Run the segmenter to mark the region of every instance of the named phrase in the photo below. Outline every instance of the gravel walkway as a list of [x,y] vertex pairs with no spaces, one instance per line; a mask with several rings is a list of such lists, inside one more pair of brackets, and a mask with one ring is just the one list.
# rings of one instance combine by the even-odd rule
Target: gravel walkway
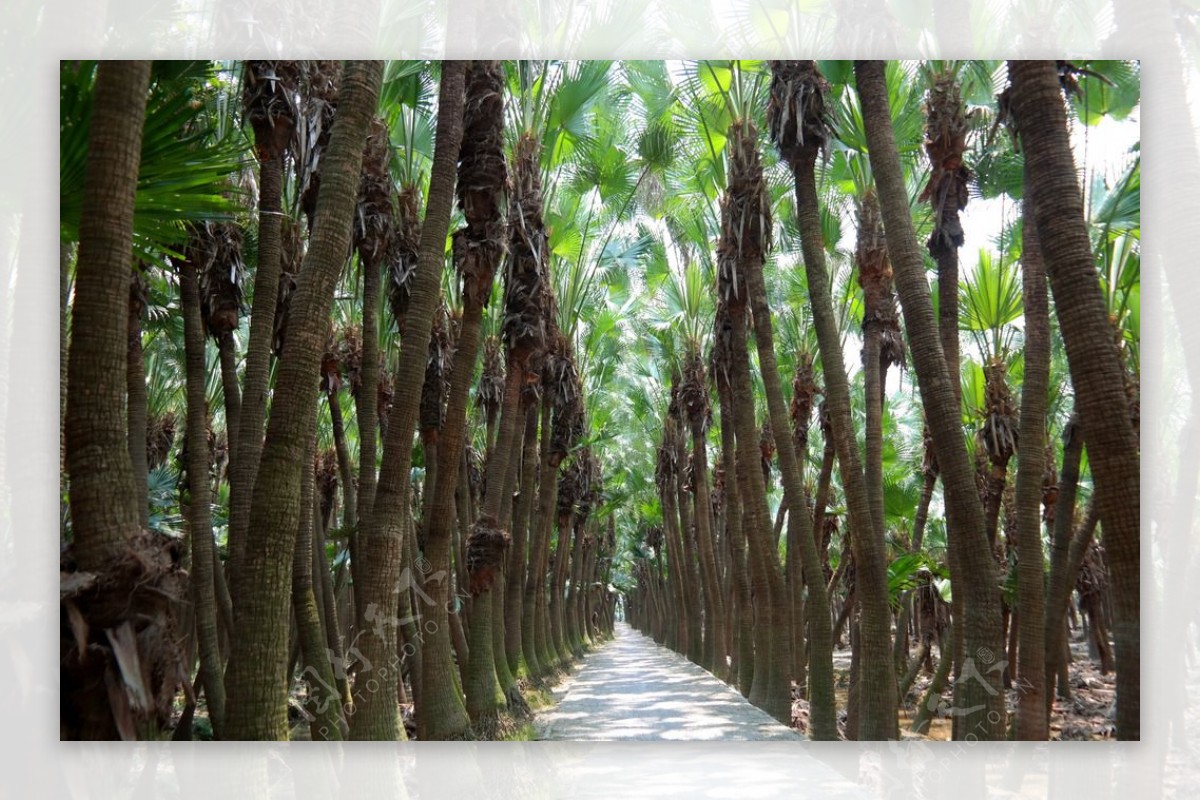
[[659,740],[799,740],[806,739],[750,704],[734,689],[695,664],[619,622],[615,639],[587,657],[578,673],[555,692],[560,701],[554,709],[537,715],[540,739],[580,741]]

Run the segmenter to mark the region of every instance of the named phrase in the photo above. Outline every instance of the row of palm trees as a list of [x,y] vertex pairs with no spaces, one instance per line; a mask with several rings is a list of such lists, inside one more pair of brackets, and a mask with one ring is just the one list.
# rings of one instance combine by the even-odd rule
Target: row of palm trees
[[[969,191],[1020,198],[1022,154],[989,127],[996,62],[860,65],[883,94],[873,117],[850,62],[385,62],[154,63],[138,89],[146,134],[122,168],[135,171],[128,243],[140,267],[101,266],[83,243],[95,137],[126,143],[133,134],[94,128],[111,65],[63,66],[63,309],[66,350],[65,484],[63,642],[65,737],[157,736],[179,702],[225,739],[289,737],[289,696],[315,738],[504,737],[534,690],[610,629],[619,613],[729,681],[778,718],[790,721],[793,681],[809,701],[813,737],[838,737],[832,649],[847,631],[854,649],[849,735],[894,738],[907,677],[911,625],[923,660],[947,641],[960,678],[966,653],[1005,653],[1005,631],[1020,633],[1019,658],[1036,661],[1034,592],[1004,593],[987,580],[1000,517],[1010,547],[1031,547],[1007,521],[1005,437],[961,440],[965,418],[1011,433],[1040,415],[1015,409],[993,362],[1030,382],[1034,361],[1009,349],[1022,308],[1015,264],[1035,248],[1005,229],[997,257],[967,275],[964,314],[958,308],[959,214]],[[1136,376],[1136,162],[1116,185],[1089,189],[1094,252],[1105,255],[1102,302],[1124,331]],[[1045,620],[1064,621],[1100,512],[1084,514],[1072,546],[1072,513],[1056,516]],[[921,253],[892,243],[900,219],[916,220],[939,272],[937,320],[918,360],[912,314],[929,295]],[[108,696],[101,683],[124,647],[110,637],[133,611],[129,631],[151,671],[145,696]],[[957,708],[990,703],[960,734],[1003,736],[998,673],[984,687],[955,682]],[[1052,431],[1070,409],[1062,341],[1049,338],[1048,421]],[[98,275],[107,280],[110,329],[117,270],[124,339],[92,338]],[[1060,501],[1091,489],[1076,437],[1061,459]],[[1079,87],[1136,83],[1136,72],[1120,61],[1078,74]],[[887,392],[889,365],[913,363],[923,404]],[[889,193],[872,136],[891,129],[901,152]],[[862,323],[864,392],[842,357]],[[131,466],[104,472],[103,492],[88,493],[89,457],[109,467],[128,455]],[[840,249],[846,207],[858,207],[858,243],[851,256]],[[1060,666],[1066,625],[1047,626],[1046,648]],[[897,566],[896,529],[911,531],[909,562]],[[939,587],[964,574],[949,617]],[[959,365],[959,325],[995,348],[966,346]],[[1017,450],[1018,458],[1052,467],[1041,448]],[[894,290],[898,289],[911,349],[903,341]],[[103,359],[73,353],[106,341]],[[929,134],[919,100],[929,82]],[[808,436],[816,406],[822,437]]]
[[[987,150],[978,163],[1003,159],[1026,166],[1012,194],[1024,199],[1019,256],[1022,280],[986,255],[964,287],[965,315],[959,311],[959,248],[965,239],[959,216],[975,183],[965,155],[974,132],[961,96],[965,65],[927,66],[923,170],[913,170],[906,115],[914,106],[901,71],[879,62],[858,62],[835,91],[814,62],[771,62],[768,96],[761,98],[765,73],[733,69],[726,98],[730,120],[717,255],[717,289],[710,348],[720,413],[722,480],[714,492],[704,472],[706,440],[698,436],[690,456],[679,445],[684,396],[706,395],[696,342],[686,343],[663,423],[657,475],[664,523],[647,531],[630,603],[634,625],[729,680],[755,703],[785,723],[792,723],[792,683],[808,703],[810,733],[819,740],[839,737],[832,656],[834,641],[848,615],[852,653],[844,734],[857,739],[896,738],[899,708],[923,661],[935,678],[913,724],[922,732],[953,666],[952,730],[955,737],[1047,739],[1054,679],[1065,672],[1065,615],[1081,562],[1063,563],[1071,540],[1076,561],[1088,550],[1099,518],[1108,572],[1113,576],[1112,613],[1117,652],[1117,734],[1138,738],[1137,526],[1136,366],[1129,365],[1113,282],[1097,280],[1097,266],[1118,271],[1103,252],[1093,253],[1068,137],[1066,93],[1079,92],[1079,67],[1048,62],[1012,64],[994,117],[1014,134],[1011,143],[980,136]],[[833,120],[842,153],[854,153],[858,233],[853,259],[862,293],[862,452],[825,257],[833,243],[822,221],[817,158],[829,142]],[[920,394],[924,447],[922,496],[906,544],[887,531],[884,419],[887,369],[910,361]],[[782,389],[772,320],[788,314],[771,303],[761,268],[771,246],[771,205],[795,214],[816,347],[797,361],[790,415]],[[1052,392],[1048,274],[1078,413],[1114,430],[1105,448],[1088,439],[1090,459],[1108,462],[1109,483],[1095,479],[1096,514],[1086,514],[1073,535],[1080,431],[1068,426],[1061,485],[1046,433],[1049,398],[1065,395],[1061,371]],[[942,633],[929,568],[920,557],[931,495],[941,481],[948,588],[953,585],[952,630]],[[975,406],[974,442],[964,440],[959,329],[980,334],[983,379]],[[792,208],[769,198],[754,124],[763,118],[796,189]],[[836,592],[844,564],[830,577],[826,524],[838,506],[828,490],[834,461],[842,474],[843,557],[854,580],[844,601]],[[913,611],[903,572],[922,584],[930,623],[915,659],[909,664],[909,629]],[[821,419],[825,448],[816,482],[804,480],[813,395],[822,392]],[[1019,409],[1008,385],[1012,323],[1022,317],[1022,391]],[[1043,220],[1078,244],[1072,256],[1041,244]],[[750,303],[761,387],[748,374],[746,298]],[[771,540],[769,472],[776,459],[783,490]],[[695,579],[715,539],[722,581]],[[1043,519],[1054,524],[1051,571],[1044,571]],[[936,315],[923,250],[937,269],[939,290]],[[1005,687],[1017,687],[1016,719],[1006,725]],[[1105,485],[1123,511],[1100,512]],[[824,390],[815,389],[812,356],[820,355]],[[756,422],[755,391],[766,397],[761,431]],[[717,532],[707,531],[700,511],[716,510]],[[913,217],[928,227],[927,247],[919,246]],[[943,650],[938,670],[928,657],[935,637]],[[690,458],[689,478],[677,486],[671,479]],[[1015,490],[1009,486],[1008,463],[1018,455]],[[899,294],[908,348],[901,337],[895,294]],[[1002,508],[1006,515],[1004,544],[997,541]],[[785,513],[789,532],[784,548],[779,539]],[[1099,251],[1107,250],[1111,228],[1098,239]],[[930,204],[927,220],[913,201]],[[1137,165],[1117,183],[1128,185]]]

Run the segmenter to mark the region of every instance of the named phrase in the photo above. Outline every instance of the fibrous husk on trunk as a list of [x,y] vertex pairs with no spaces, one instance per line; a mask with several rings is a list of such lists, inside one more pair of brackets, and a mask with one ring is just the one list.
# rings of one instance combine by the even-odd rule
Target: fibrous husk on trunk
[[698,351],[690,351],[684,362],[682,380],[679,392],[679,403],[693,434],[702,435],[711,425],[712,421],[711,408],[705,366]]
[[348,325],[340,331],[333,346],[332,352],[349,387],[351,394],[356,397],[362,386],[362,370],[363,344],[360,327],[356,325]]
[[813,156],[819,150],[824,149],[831,134],[831,123],[826,101],[830,86],[819,70],[815,61],[770,61],[772,76],[767,113],[770,134],[782,157],[794,168],[801,158]]
[[797,455],[802,458],[807,450],[811,417],[817,396],[822,394],[822,389],[816,380],[813,354],[802,350],[796,356],[796,368],[792,384],[792,396],[790,404],[790,414],[793,430],[793,436]]
[[454,234],[454,261],[463,282],[464,305],[486,306],[491,296],[495,270],[506,250],[508,173],[504,155],[503,71],[498,61],[474,61],[467,75],[467,104],[464,111],[464,129],[456,188],[459,208],[463,211],[468,226]]
[[197,268],[201,301],[202,324],[206,333],[217,340],[237,329],[240,317],[244,312],[244,299],[243,286],[245,266],[242,257],[243,236],[241,228],[233,222],[207,222],[189,225],[189,234],[184,256]]
[[502,326],[502,335],[511,360],[522,361],[531,353],[544,347],[547,338],[546,321],[551,307],[546,270],[548,237],[542,216],[542,201],[539,158],[540,144],[533,136],[525,135],[518,140],[514,156],[513,183],[510,201],[508,229],[509,241],[509,257],[506,264],[505,311]]
[[339,480],[339,468],[336,450],[331,447],[318,453],[315,458],[315,489],[320,498],[322,516],[324,520],[329,520],[336,497]]
[[299,113],[299,100],[297,92],[300,81],[300,64],[295,61],[246,61],[243,79],[243,102],[247,118],[255,132],[255,146],[262,161],[280,156],[288,150]]
[[864,332],[874,328],[878,333],[880,344],[880,367],[885,368],[891,365],[903,366],[905,362],[904,345],[900,330],[898,309],[893,287],[893,275],[885,238],[882,215],[877,196],[873,188],[866,192],[859,206],[858,217],[858,232],[855,258],[858,269],[858,280],[864,291],[864,315],[862,325]]
[[927,246],[932,254],[954,251],[964,243],[964,234],[958,214],[968,203],[968,187],[972,174],[964,163],[968,122],[957,81],[953,72],[944,72],[934,77],[926,101],[926,118],[925,149],[931,165],[930,178],[919,199],[930,202],[933,213],[933,229]]
[[428,356],[420,406],[420,429],[423,433],[440,431],[444,419],[445,399],[448,389],[449,370],[451,353],[446,309],[444,303],[439,306],[434,318],[430,341],[428,345]]
[[167,411],[160,415],[151,415],[147,427],[147,460],[150,470],[162,466],[166,461],[174,442],[177,422],[173,412]]
[[500,342],[496,337],[488,337],[484,343],[481,379],[477,386],[476,395],[476,403],[482,409],[488,419],[494,419],[499,412],[503,400],[505,376],[504,363],[501,355]]
[[335,117],[342,72],[342,62],[335,60],[311,60],[303,62],[301,85],[303,114],[297,124],[292,146],[302,210],[307,218],[310,231],[313,224],[320,187],[320,161],[325,149],[328,145]]
[[60,667],[61,699],[60,736],[64,739],[115,740],[155,739],[170,720],[175,696],[181,682],[190,686],[182,660],[174,611],[187,601],[187,574],[179,567],[185,548],[183,540],[144,530],[134,533],[122,553],[96,572],[78,571],[70,544],[60,555]]
[[510,534],[501,528],[495,517],[483,516],[472,525],[466,544],[466,558],[470,592],[475,596],[492,588],[497,574],[504,562],[504,557],[511,540]]
[[399,333],[403,337],[407,312],[411,299],[411,293],[418,260],[420,243],[420,192],[416,186],[407,186],[402,188],[397,197],[395,228],[388,252],[387,261],[389,268],[387,289],[389,305]]
[[357,207],[354,222],[354,246],[359,253],[364,269],[377,269],[389,251],[394,229],[394,216],[392,200],[392,183],[390,171],[391,147],[387,126],[382,119],[376,118],[372,122],[367,138],[361,168]]
[[984,365],[986,414],[983,425],[980,430],[980,437],[991,463],[998,467],[1006,467],[1018,445],[1019,417],[1007,380],[1007,368],[1002,359],[995,356]]
[[297,288],[296,278],[302,265],[304,256],[304,241],[301,227],[285,215],[281,222],[281,267],[274,321],[272,346],[275,357],[281,356],[286,343],[286,335],[291,299]]
[[721,234],[717,248],[719,294],[733,312],[744,308],[748,300],[746,277],[739,274],[741,261],[756,261],[761,264],[771,246],[772,221],[770,200],[757,145],[757,131],[749,120],[736,120],[730,125],[727,149],[729,161],[727,187],[721,203]]

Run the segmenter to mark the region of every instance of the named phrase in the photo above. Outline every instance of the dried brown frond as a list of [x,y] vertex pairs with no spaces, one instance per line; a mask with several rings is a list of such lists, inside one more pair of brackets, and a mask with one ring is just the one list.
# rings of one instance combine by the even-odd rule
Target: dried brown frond
[[770,61],[772,76],[767,113],[770,135],[784,160],[795,169],[803,158],[815,159],[817,153],[825,148],[832,133],[827,105],[829,85],[814,61]]
[[411,298],[412,287],[419,256],[421,223],[419,214],[420,196],[418,187],[404,187],[397,196],[396,223],[387,258],[389,280],[387,287],[389,305],[399,333],[403,336],[407,311]]
[[772,218],[770,201],[757,143],[757,132],[751,121],[735,120],[730,127],[727,147],[728,161],[727,183],[721,206],[721,232],[717,247],[719,293],[733,315],[744,310],[748,298],[744,264],[763,264],[771,245]]
[[997,466],[1005,466],[1015,452],[1018,444],[1019,424],[1019,414],[1007,381],[1007,368],[1000,358],[992,358],[984,366],[986,415],[979,434],[990,461]]
[[395,226],[392,199],[392,184],[390,170],[391,144],[387,127],[382,119],[377,118],[372,121],[367,137],[361,168],[357,207],[354,222],[354,244],[366,269],[377,269],[388,253]]
[[961,246],[965,240],[958,214],[968,203],[968,184],[973,176],[964,161],[968,120],[956,78],[951,71],[934,76],[925,104],[926,116],[925,149],[931,165],[930,178],[919,199],[930,202],[933,213],[933,229],[927,246],[932,253],[950,251]]
[[243,81],[243,103],[247,117],[255,132],[256,147],[260,160],[264,161],[281,156],[287,151],[299,113],[299,100],[297,91],[300,81],[300,64],[295,61],[246,61]]

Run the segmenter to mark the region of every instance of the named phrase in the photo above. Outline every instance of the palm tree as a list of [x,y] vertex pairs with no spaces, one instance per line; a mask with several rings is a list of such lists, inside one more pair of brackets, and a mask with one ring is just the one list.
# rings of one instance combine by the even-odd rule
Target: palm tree
[[813,315],[826,381],[826,398],[853,529],[857,583],[865,589],[857,594],[864,611],[863,660],[866,671],[860,696],[859,733],[860,739],[888,739],[896,737],[895,681],[890,656],[890,613],[887,606],[882,534],[875,536],[860,459],[854,444],[849,392],[826,271],[814,171],[816,159],[829,134],[824,101],[828,85],[813,61],[781,65],[779,82],[789,88],[779,96],[794,113],[780,117],[773,134],[782,154],[794,173],[797,213]]
[[261,454],[270,375],[269,364],[274,337],[277,300],[282,268],[282,204],[284,160],[297,119],[296,89],[299,78],[298,64],[292,61],[252,61],[246,63],[243,84],[245,113],[255,131],[256,152],[260,161],[258,247],[249,343],[246,352],[240,423],[236,436],[238,459],[231,472],[230,571],[235,598],[240,595],[240,568],[246,545],[253,494]]
[[[405,531],[412,532],[409,504],[412,439],[420,409],[420,398],[434,314],[440,300],[441,271],[454,196],[454,177],[462,136],[463,80],[465,63],[444,62],[439,95],[436,143],[425,221],[421,231],[420,248],[406,317],[392,409],[389,415],[382,464],[370,518],[363,522],[359,539],[362,596],[358,606],[360,631],[367,626],[367,609],[384,621],[373,632],[363,631],[364,657],[385,663],[396,650],[396,632],[390,611],[403,606],[398,591]],[[425,709],[417,718],[422,739],[439,739],[437,726],[454,733],[466,729],[466,715],[452,677],[430,671],[430,651],[439,649],[439,635],[449,649],[444,597],[428,611],[437,628],[422,648],[421,699]],[[397,717],[395,681],[380,681],[378,691],[363,693],[363,704],[351,722],[352,739],[402,739],[403,730]],[[451,669],[448,655],[434,670]]]
[[236,739],[283,739],[287,736],[285,670],[287,666],[288,603],[291,593],[291,568],[300,521],[301,477],[309,441],[315,436],[316,399],[310,390],[325,349],[334,288],[349,251],[362,154],[379,90],[382,66],[379,62],[353,62],[347,66],[343,96],[326,158],[314,232],[289,315],[288,346],[280,360],[275,395],[251,508],[252,539],[246,542],[245,560],[239,568],[239,604],[235,611],[235,635],[227,675],[229,736]]
[[[855,62],[855,70],[872,167],[878,190],[889,252],[902,305],[912,356],[945,489],[948,523],[965,547],[959,563],[965,606],[964,622],[966,651],[970,654],[1001,654],[1003,643],[994,574],[973,476],[961,438],[959,409],[941,347],[921,258],[918,250],[890,118],[883,62]],[[978,670],[983,680],[956,683],[956,706],[970,711],[963,715],[962,731],[992,739],[1004,736],[1003,697],[995,673],[985,674],[986,665]]]
[[[79,570],[97,573],[108,572],[131,545],[140,517],[126,433],[124,385],[112,379],[126,372],[129,291],[132,263],[134,205],[151,62],[111,61],[98,68],[88,147],[72,318],[72,336],[69,352],[65,442],[73,532],[72,555]],[[64,730],[68,735],[112,740],[119,734],[105,699],[76,692],[64,699]],[[107,627],[129,629],[132,611],[92,622]],[[93,660],[90,679],[94,690],[102,686],[106,660]],[[84,609],[88,618],[104,609],[97,603],[95,611]],[[133,581],[153,578],[134,572]],[[137,709],[138,718],[152,711]],[[79,643],[80,657],[87,643]]]
[[781,721],[790,721],[789,682],[791,665],[790,611],[783,576],[768,534],[771,530],[762,473],[749,467],[760,460],[747,346],[747,306],[755,287],[750,272],[759,270],[771,243],[770,210],[756,140],[757,132],[750,120],[736,119],[729,130],[727,191],[722,203],[721,238],[718,247],[720,300],[726,304],[731,325],[731,377],[737,438],[739,492],[746,510],[747,536],[753,561],[759,567],[754,581],[756,598],[764,599],[768,648],[755,656],[766,661],[766,688],[752,687],[750,699]]
[[1130,417],[1123,370],[1112,340],[1104,299],[1098,283],[1066,126],[1066,113],[1059,84],[1059,68],[1051,61],[1009,62],[1011,86],[1008,102],[1027,161],[1027,191],[1066,349],[1096,485],[1097,500],[1114,587],[1114,634],[1117,651],[1117,738],[1140,739],[1140,559],[1138,443]]

